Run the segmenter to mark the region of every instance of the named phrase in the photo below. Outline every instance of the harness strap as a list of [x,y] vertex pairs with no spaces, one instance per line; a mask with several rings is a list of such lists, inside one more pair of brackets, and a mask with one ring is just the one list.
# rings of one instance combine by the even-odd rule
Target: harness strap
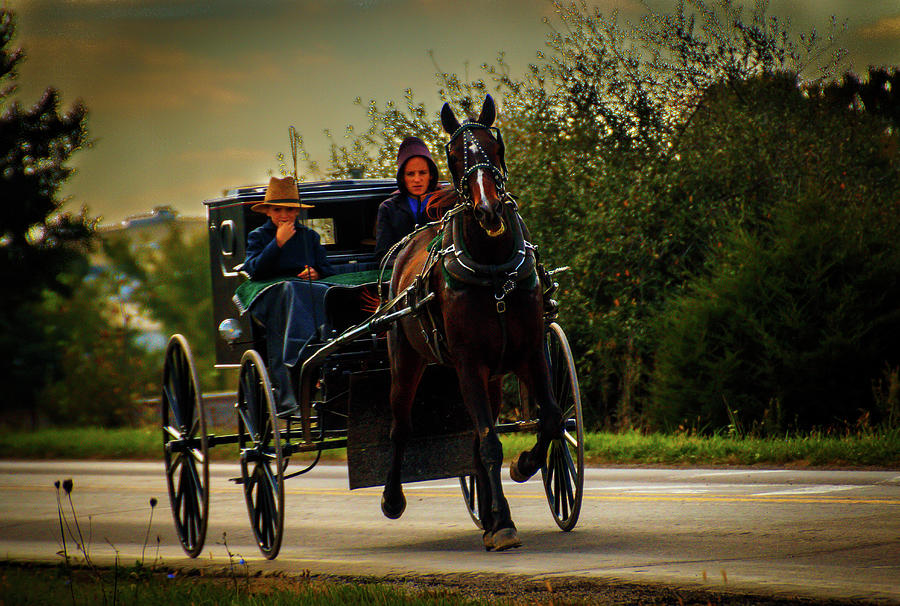
[[[449,355],[443,335],[433,314],[433,305],[423,305],[424,310],[427,317],[427,323],[420,312],[416,314],[423,337],[430,350],[439,363],[445,364]],[[417,286],[417,291],[426,296],[434,294],[428,288],[428,282],[430,275],[440,258],[439,254],[432,248],[419,274],[415,279],[413,284]]]
[[[522,218],[515,212],[515,220],[511,221],[514,239],[513,254],[507,262],[499,265],[480,264],[473,260],[468,254],[463,243],[461,222],[453,221],[449,230],[445,229],[442,250],[444,268],[451,278],[463,284],[479,286],[489,286],[495,288],[495,292],[500,292],[497,287],[511,281],[513,285],[505,290],[508,294],[517,283],[527,279],[535,279],[535,265],[534,246],[524,240],[524,232]],[[503,282],[498,283],[497,276],[503,276]]]

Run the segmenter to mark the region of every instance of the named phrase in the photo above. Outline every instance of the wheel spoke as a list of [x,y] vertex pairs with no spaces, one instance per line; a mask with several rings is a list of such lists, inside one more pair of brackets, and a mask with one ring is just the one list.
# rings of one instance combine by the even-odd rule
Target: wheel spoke
[[[567,507],[567,511],[571,511],[570,506],[574,503],[575,498],[572,481],[575,476],[574,466],[572,462],[570,454],[564,442],[559,441],[557,449],[561,476],[562,475],[565,492]],[[568,518],[568,512],[564,517]]]
[[169,381],[162,384],[164,404],[168,404],[167,408],[171,409],[177,425],[178,421],[177,401],[173,392]]
[[264,537],[264,543],[267,549],[273,545],[274,541],[274,530],[276,516],[275,493],[275,487],[270,466],[266,463],[262,468],[265,480],[260,486],[262,506],[264,527],[262,529]]
[[553,498],[554,510],[557,518],[561,517],[560,509],[562,505],[560,501],[562,490],[562,480],[559,473],[559,466],[556,459],[557,457],[555,448],[550,451],[550,464],[553,469]]
[[196,546],[199,535],[199,526],[200,516],[197,492],[189,486],[185,493],[185,523],[187,531],[187,541],[188,546]]
[[182,462],[178,483],[178,509],[177,509],[182,526],[186,535],[189,530],[188,512],[190,508],[190,502],[192,493],[187,478],[188,472],[186,463]]
[[257,424],[255,416],[255,403],[254,399],[255,393],[250,384],[248,373],[242,373],[240,380],[240,392],[243,397],[245,408],[240,411],[245,420],[247,427],[248,435],[254,440],[257,433]]
[[556,453],[557,465],[559,468],[559,482],[560,492],[559,499],[562,504],[562,514],[560,518],[562,521],[569,517],[570,506],[575,497],[572,493],[572,480],[569,476],[569,471],[565,464],[562,451],[564,447],[560,442],[557,442]]
[[[183,458],[180,454],[171,470],[171,479],[174,489],[174,497],[172,505],[173,511],[180,512],[184,496],[183,475],[183,468],[184,462]],[[176,479],[176,472],[177,474],[177,482]]]
[[555,392],[556,398],[560,406],[571,401],[571,396],[572,392],[571,387],[571,383],[568,376],[568,372],[562,381],[559,390]]
[[186,360],[179,349],[178,352],[175,356],[173,362],[173,378],[175,381],[176,398],[181,402],[188,403],[187,391],[188,391],[187,381],[184,379],[188,376],[185,370],[185,364]]
[[264,467],[267,482],[271,490],[270,491],[273,495],[277,496],[280,492],[280,488],[279,483],[277,479],[273,473],[270,465],[266,464]]
[[252,494],[253,522],[258,540],[262,540],[262,524],[263,508],[262,499],[264,498],[262,494],[263,489],[260,480],[259,463],[256,463],[253,471],[254,481],[254,490]]
[[578,443],[577,436],[566,430],[564,430],[563,435],[565,441],[577,450],[579,445]]
[[544,481],[545,491],[548,495],[552,495],[553,493],[552,487],[554,479],[554,474],[555,472],[553,466],[549,464],[549,459],[548,464],[545,469]]
[[190,465],[187,465],[189,472],[189,477],[192,485],[196,487],[198,495],[198,499],[202,502],[202,497],[203,487],[202,482],[197,472],[195,464],[193,459],[188,459]]

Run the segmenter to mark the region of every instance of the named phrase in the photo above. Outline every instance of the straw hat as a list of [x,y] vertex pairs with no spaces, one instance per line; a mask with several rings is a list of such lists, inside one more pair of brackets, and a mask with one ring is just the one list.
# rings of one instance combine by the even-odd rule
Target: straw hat
[[298,189],[292,176],[282,178],[272,177],[267,188],[263,201],[252,206],[250,210],[265,213],[264,206],[278,206],[301,209],[302,208],[313,208],[313,206],[300,203]]

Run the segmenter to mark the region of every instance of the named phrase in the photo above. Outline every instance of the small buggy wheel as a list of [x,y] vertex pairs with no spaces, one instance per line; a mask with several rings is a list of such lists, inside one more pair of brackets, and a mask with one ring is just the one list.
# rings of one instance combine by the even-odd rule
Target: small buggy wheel
[[283,454],[282,438],[285,434],[280,427],[284,422],[277,417],[271,383],[263,360],[255,350],[248,350],[242,357],[240,371],[237,403],[241,474],[242,484],[251,525],[260,550],[267,559],[274,559],[278,554],[282,542],[284,527],[284,471],[287,461]]
[[562,412],[565,425],[562,438],[554,439],[549,446],[546,461],[541,470],[546,495],[551,512],[559,528],[565,531],[573,529],[577,522],[583,498],[584,464],[583,421],[580,393],[573,357],[565,333],[556,322],[549,324],[545,337],[545,349],[548,359],[552,390]]
[[197,373],[187,340],[181,334],[175,334],[170,339],[166,348],[163,373],[161,405],[163,446],[167,486],[176,531],[184,551],[192,558],[197,557],[203,549],[208,521],[209,484],[208,443],[206,422]]
[[482,491],[479,486],[476,475],[459,476],[460,485],[463,497],[467,510],[476,527],[483,530],[483,523],[480,516],[480,506],[483,495]]

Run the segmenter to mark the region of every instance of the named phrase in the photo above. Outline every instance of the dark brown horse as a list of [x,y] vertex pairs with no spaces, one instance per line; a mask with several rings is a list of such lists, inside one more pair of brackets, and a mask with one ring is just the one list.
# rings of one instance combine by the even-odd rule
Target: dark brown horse
[[447,103],[441,111],[442,125],[450,137],[446,152],[455,187],[438,192],[439,202],[453,204],[440,227],[429,228],[412,239],[398,254],[391,282],[391,293],[399,293],[419,280],[419,295],[435,294],[419,313],[399,320],[389,332],[388,341],[391,364],[392,462],[383,493],[382,510],[388,518],[399,518],[406,506],[400,474],[404,450],[411,431],[411,406],[426,364],[441,363],[456,369],[464,404],[476,428],[475,463],[486,549],[502,550],[521,545],[501,485],[502,447],[494,428],[500,408],[500,378],[511,371],[523,382],[540,407],[540,432],[534,449],[521,453],[510,472],[516,481],[525,481],[542,466],[549,442],[562,434],[561,412],[550,389],[548,367],[543,348],[543,303],[533,252],[514,202],[504,191],[506,173],[500,132],[491,128],[495,118],[495,105],[488,95],[478,118],[460,123]]

